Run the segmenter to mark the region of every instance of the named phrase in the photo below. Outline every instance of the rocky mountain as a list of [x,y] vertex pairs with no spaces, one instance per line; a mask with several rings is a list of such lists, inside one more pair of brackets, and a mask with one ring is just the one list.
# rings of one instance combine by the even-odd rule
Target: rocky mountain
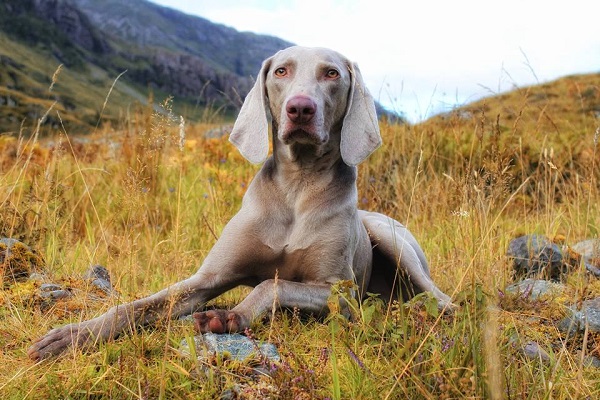
[[116,119],[129,111],[132,105],[146,103],[150,97],[157,102],[172,94],[177,112],[192,120],[205,115],[206,108],[235,111],[250,87],[263,59],[275,52],[292,44],[274,37],[245,33],[142,0],[3,0],[0,4],[0,133],[32,128],[40,117],[50,109],[46,121],[48,125],[66,124],[75,129],[85,130],[103,120]]

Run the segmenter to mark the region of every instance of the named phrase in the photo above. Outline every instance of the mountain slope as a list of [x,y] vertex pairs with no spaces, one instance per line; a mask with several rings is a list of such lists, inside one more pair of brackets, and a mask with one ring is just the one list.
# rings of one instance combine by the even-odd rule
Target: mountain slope
[[[513,185],[508,188],[512,191],[517,191],[522,183],[529,179],[533,182],[549,178],[558,179],[579,179],[585,185],[595,182],[592,177],[598,177],[600,126],[600,73],[568,76],[546,83],[525,87],[517,88],[512,91],[488,97],[458,108],[451,112],[433,117],[413,127],[415,136],[425,135],[430,143],[435,143],[435,148],[426,148],[423,157],[436,160],[435,167],[440,172],[453,177],[453,171],[466,165],[473,169],[474,175],[468,179],[483,179],[492,184],[497,177],[509,178]],[[523,191],[534,190],[525,185]],[[540,165],[546,166],[547,170],[539,169]],[[539,177],[542,172],[548,174]]]
[[454,118],[469,119],[475,122],[480,121],[483,115],[493,119],[499,116],[501,121],[508,125],[516,122],[526,128],[532,129],[535,124],[535,130],[544,130],[548,133],[557,133],[568,130],[583,120],[591,121],[600,117],[600,73],[593,73],[568,76],[546,83],[522,87],[503,93],[490,96],[458,108],[450,112],[433,117],[425,123],[450,121]]
[[[241,76],[255,75],[265,57],[277,50],[292,45],[290,43],[274,37],[249,33],[242,33],[223,25],[213,23],[203,18],[188,15],[178,11],[147,2],[141,8],[138,0],[108,0],[104,1],[90,0],[74,0],[77,5],[88,15],[95,25],[103,34],[120,39],[124,42],[131,43],[144,50],[160,48],[183,53],[198,57],[208,62],[211,66],[231,72]],[[131,18],[132,13],[137,13],[136,18]]]
[[[0,6],[0,111],[0,132],[19,131],[23,120],[25,130],[30,131],[52,103],[57,101],[44,126],[58,127],[60,120],[71,129],[85,131],[96,125],[101,118],[118,121],[118,116],[128,112],[132,105],[145,103],[152,91],[157,102],[173,94],[176,112],[192,120],[201,116],[206,107],[216,109],[224,107],[234,111],[249,88],[262,60],[290,43],[273,37],[244,33],[141,0],[6,0]],[[63,65],[56,83],[50,89],[57,66]],[[105,100],[110,90],[110,100]]]

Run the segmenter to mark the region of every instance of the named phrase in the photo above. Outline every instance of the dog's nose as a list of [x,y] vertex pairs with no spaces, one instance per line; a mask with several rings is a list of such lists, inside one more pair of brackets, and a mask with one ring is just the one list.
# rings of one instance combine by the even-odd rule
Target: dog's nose
[[286,111],[289,118],[292,122],[297,123],[305,123],[310,122],[313,117],[316,113],[317,107],[316,103],[308,97],[299,95],[293,97],[289,99],[286,105]]

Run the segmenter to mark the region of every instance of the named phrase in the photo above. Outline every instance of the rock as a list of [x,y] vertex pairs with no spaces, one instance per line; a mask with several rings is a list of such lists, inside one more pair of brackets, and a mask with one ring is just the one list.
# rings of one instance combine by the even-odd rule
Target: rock
[[183,321],[188,322],[192,324],[194,324],[194,319],[192,316],[192,314],[183,314],[185,315],[181,315],[177,318],[179,321]]
[[31,4],[33,13],[47,22],[50,26],[54,25],[60,31],[76,44],[89,51],[95,51],[104,54],[108,52],[109,48],[108,42],[97,31],[95,27],[90,21],[85,12],[81,10],[79,6],[70,2],[36,1]]
[[28,279],[32,281],[36,281],[42,283],[42,282],[46,282],[48,279],[48,278],[45,274],[36,272],[32,273],[31,273]]
[[111,282],[105,281],[107,280],[99,279],[98,278],[91,281],[91,284],[96,287],[108,294],[111,294],[113,291],[113,289],[110,283]]
[[513,260],[515,270],[518,276],[534,276],[543,275],[556,281],[565,271],[562,252],[560,247],[556,244],[550,241],[547,237],[540,235],[525,235],[514,239],[509,244],[507,252],[507,256]]
[[71,293],[68,291],[63,289],[59,289],[59,290],[48,291],[44,291],[40,292],[40,297],[45,300],[54,300],[63,299],[71,297]]
[[579,310],[574,306],[569,307],[570,315],[561,320],[558,324],[558,329],[563,332],[569,335],[578,331],[583,331],[587,328],[591,332],[600,332],[600,297],[593,299],[584,301],[580,310]]
[[241,396],[242,390],[239,384],[234,384],[231,388],[225,389],[221,394],[219,398],[219,400],[234,400],[242,398]]
[[110,279],[111,280],[109,271],[103,266],[98,264],[94,265],[93,265],[84,273],[83,278],[91,280],[92,279],[96,279],[96,278],[104,280],[110,283]]
[[[271,361],[280,362],[280,356],[275,346],[269,343],[259,343],[241,334],[225,334],[205,333],[205,334],[194,336],[194,344],[196,349],[196,353],[199,359],[206,358],[207,353],[213,354],[217,354],[228,357],[232,359],[242,361],[258,353],[262,357],[266,358]],[[181,341],[181,353],[188,356],[191,354],[190,348],[186,338]]]
[[114,294],[115,292],[112,286],[111,282],[110,273],[104,266],[100,265],[92,265],[86,272],[83,276],[84,279],[89,280],[91,284],[104,292],[108,294]]
[[[577,243],[570,247],[574,250],[574,251],[578,253],[588,260],[594,259],[598,259],[598,262],[600,262],[600,239],[589,239]],[[600,265],[595,265],[599,267]]]
[[584,263],[586,270],[596,277],[600,277],[600,268],[599,268],[592,264],[586,261],[584,261]]
[[49,292],[58,290],[62,290],[62,288],[60,285],[52,283],[45,283],[40,286],[40,291],[43,292]]
[[522,349],[523,354],[530,360],[537,360],[543,363],[550,363],[550,358],[549,354],[534,341],[530,341],[525,344]]
[[583,364],[584,366],[589,367],[600,368],[600,360],[598,357],[592,356],[585,356],[583,360]]
[[515,283],[506,287],[506,292],[516,295],[519,295],[524,298],[528,298],[532,300],[536,300],[545,296],[555,296],[560,294],[564,291],[565,287],[564,285],[545,280],[525,279],[525,280]]
[[571,249],[582,257],[586,268],[589,272],[598,277],[600,277],[600,239],[589,239],[577,243],[572,246],[571,245]]
[[43,271],[44,263],[42,257],[37,254],[33,249],[18,240],[10,238],[0,238],[0,276],[4,285],[9,285],[13,283],[27,280],[32,273]]
[[39,288],[39,294],[42,299],[51,301],[55,300],[68,298],[72,296],[71,292],[62,288],[60,285],[52,283],[43,283]]

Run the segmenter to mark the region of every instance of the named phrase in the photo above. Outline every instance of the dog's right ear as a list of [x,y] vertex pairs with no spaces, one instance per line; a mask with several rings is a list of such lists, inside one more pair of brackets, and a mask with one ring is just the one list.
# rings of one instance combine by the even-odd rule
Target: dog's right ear
[[262,163],[267,157],[269,148],[268,137],[268,120],[266,110],[266,92],[265,85],[266,75],[270,67],[271,59],[269,58],[263,62],[261,70],[254,85],[246,97],[235,123],[229,138],[230,142],[235,145],[242,155],[248,160],[253,163]]

